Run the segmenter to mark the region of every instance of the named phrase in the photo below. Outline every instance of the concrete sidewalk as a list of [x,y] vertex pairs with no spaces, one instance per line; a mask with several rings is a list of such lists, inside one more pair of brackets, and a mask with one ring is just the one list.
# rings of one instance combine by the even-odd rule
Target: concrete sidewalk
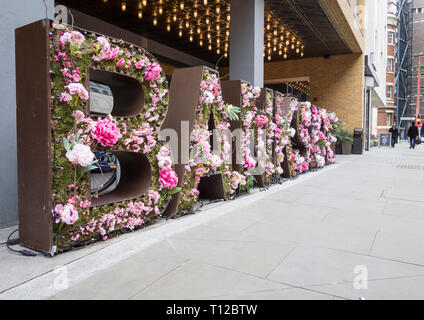
[[[244,198],[210,208],[197,215],[175,221],[163,222],[149,229],[93,245],[83,250],[62,255],[54,258],[26,258],[9,254],[4,247],[0,247],[0,299],[261,299],[424,299],[424,189],[424,146],[412,151],[403,143],[394,150],[376,149],[363,156],[339,157],[339,164],[302,176],[296,180]],[[362,280],[368,278],[367,289],[357,290],[355,279]]]

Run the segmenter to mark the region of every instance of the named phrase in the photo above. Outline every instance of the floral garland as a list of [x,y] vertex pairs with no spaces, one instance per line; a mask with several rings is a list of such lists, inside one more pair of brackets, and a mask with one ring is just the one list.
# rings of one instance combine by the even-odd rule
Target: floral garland
[[332,147],[337,141],[336,132],[340,125],[340,122],[336,114],[329,112],[324,109],[320,109],[320,113],[322,120],[322,130],[326,138],[325,144],[322,148],[322,153],[326,160],[326,164],[335,164],[335,153]]
[[[189,164],[185,166],[184,184],[180,199],[179,210],[183,212],[193,211],[194,205],[197,201],[200,194],[198,188],[201,178],[209,175],[222,174],[226,199],[236,193],[240,185],[246,185],[246,178],[241,174],[232,170],[231,162],[232,158],[232,153],[230,141],[225,133],[230,129],[229,106],[224,103],[219,79],[216,73],[213,73],[205,69],[201,82],[199,103],[197,108],[194,129],[191,138]],[[212,134],[209,127],[209,120],[212,115],[218,137],[219,150],[213,152],[210,142],[210,138]]]
[[[132,230],[142,227],[155,219],[167,206],[172,194],[177,192],[178,177],[174,171],[169,149],[160,141],[157,133],[165,118],[168,104],[167,82],[161,68],[154,58],[145,50],[120,40],[100,36],[75,29],[57,28],[53,23],[50,39],[52,77],[51,82],[52,96],[57,97],[52,104],[52,125],[55,147],[52,151],[55,170],[53,181],[54,221],[54,232],[59,250],[99,238],[105,239],[122,230]],[[152,183],[147,193],[137,199],[108,205],[92,206],[89,172],[98,168],[94,152],[125,151],[144,154],[148,159],[152,168]],[[94,118],[90,117],[88,109],[89,92],[86,86],[89,68],[119,73],[135,78],[141,83],[144,90],[146,107],[142,114],[122,121],[111,116]]]
[[265,185],[270,183],[276,170],[273,159],[275,132],[277,126],[274,121],[274,104],[272,91],[265,90],[265,109],[260,111],[256,106],[252,109],[256,113],[254,123],[255,139],[255,143],[258,162],[257,165],[258,168],[263,168],[264,172],[262,178]]
[[325,156],[323,156],[323,150],[322,150],[325,146],[327,137],[325,135],[322,130],[322,119],[319,108],[315,106],[311,106],[312,117],[310,130],[311,134],[311,143],[309,147],[311,158],[310,164],[310,168],[313,169],[321,168],[325,166],[326,162]]
[[242,186],[243,191],[249,192],[254,185],[254,177],[251,170],[255,169],[258,163],[254,158],[251,149],[252,141],[255,141],[255,136],[251,134],[255,127],[255,116],[257,111],[256,100],[260,97],[261,89],[257,87],[254,87],[249,83],[242,81],[241,84],[241,106],[240,119],[243,131],[241,139],[241,148],[242,158],[244,162],[240,173],[245,176],[246,184]]
[[[288,98],[277,92],[275,95],[275,119],[274,121],[276,125],[275,134],[275,146],[274,163],[276,170],[276,178],[279,180],[284,172],[282,167],[286,156],[285,153],[286,148],[291,145],[291,138],[293,138],[296,132],[294,128],[291,128],[292,119],[297,106],[297,103],[295,99],[291,100],[290,106],[285,115],[283,112],[282,107],[284,100]],[[289,165],[290,172],[290,176],[293,176],[294,169]],[[291,146],[289,150],[292,150]]]

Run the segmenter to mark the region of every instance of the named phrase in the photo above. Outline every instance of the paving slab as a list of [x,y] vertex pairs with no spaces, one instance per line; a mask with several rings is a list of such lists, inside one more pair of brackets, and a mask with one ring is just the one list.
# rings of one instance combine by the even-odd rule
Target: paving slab
[[257,291],[274,290],[287,288],[287,286],[267,280],[227,269],[196,262],[189,261],[148,288],[133,297],[132,300],[155,300],[180,299],[184,300],[205,299],[209,297],[214,297],[226,295],[241,295]]
[[386,260],[368,256],[349,253],[340,251],[317,247],[307,246],[298,246],[267,278],[267,279],[291,286],[302,287],[320,286],[332,284],[349,283],[353,284],[358,275],[357,268],[365,267],[367,271],[368,280],[376,280],[405,277],[424,276],[424,267],[398,262]]
[[172,244],[167,241],[163,241],[139,253],[104,271],[97,273],[91,277],[55,295],[55,299],[67,300],[71,300],[75,299],[80,300],[126,300],[130,298],[157,281],[170,272],[182,265],[186,260],[175,252]]

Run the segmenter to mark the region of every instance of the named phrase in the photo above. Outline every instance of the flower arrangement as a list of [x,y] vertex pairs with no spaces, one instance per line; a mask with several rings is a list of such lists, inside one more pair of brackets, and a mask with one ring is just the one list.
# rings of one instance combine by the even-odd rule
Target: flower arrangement
[[[52,96],[57,98],[52,105],[52,125],[55,147],[52,151],[56,169],[53,177],[54,229],[57,245],[59,250],[95,239],[106,239],[110,236],[123,230],[133,230],[141,227],[155,219],[166,208],[172,194],[179,191],[177,187],[178,177],[174,171],[169,149],[158,138],[157,129],[161,127],[167,112],[168,98],[167,82],[158,63],[148,52],[143,49],[116,39],[109,38],[82,31],[58,28],[53,25],[50,40],[52,76],[51,80]],[[153,179],[150,188],[145,195],[133,200],[108,205],[92,206],[93,198],[98,199],[99,195],[91,197],[89,171],[98,168],[95,153],[100,151],[125,151],[144,154],[148,159],[152,168]],[[148,109],[137,116],[122,121],[111,116],[92,118],[88,109],[89,89],[85,86],[89,68],[120,73],[136,79],[142,84]]]
[[[231,165],[232,155],[231,143],[227,133],[230,128],[230,118],[233,117],[237,110],[231,106],[224,104],[219,78],[217,74],[206,69],[203,74],[200,88],[199,101],[196,113],[195,123],[191,138],[189,164],[185,167],[184,184],[181,194],[179,208],[180,212],[188,212],[193,210],[194,205],[197,201],[200,194],[198,187],[202,177],[218,174],[222,176],[226,198],[235,194],[239,187],[246,184],[246,179],[233,170]],[[212,134],[212,129],[217,133],[218,146],[217,150],[213,150],[210,141]],[[215,128],[213,128],[209,128],[209,124],[212,116]]]
[[241,171],[240,173],[244,175],[246,183],[242,187],[243,191],[250,192],[250,189],[254,186],[255,180],[254,176],[251,171],[257,167],[258,163],[254,157],[254,151],[251,144],[256,141],[255,130],[255,116],[257,111],[256,100],[260,97],[261,89],[253,86],[247,82],[241,81],[241,101],[242,103],[240,115],[240,122],[241,120],[243,130],[241,140],[241,157],[244,162],[241,167]]
[[[275,131],[275,142],[274,163],[276,170],[275,174],[277,179],[281,179],[283,172],[283,164],[286,157],[285,153],[287,152],[286,148],[290,146],[290,150],[292,150],[291,145],[291,140],[294,136],[296,132],[291,126],[292,121],[294,113],[297,107],[297,100],[286,97],[279,93],[275,93],[275,119],[274,121],[276,126]],[[290,105],[287,111],[283,112],[282,108],[284,99],[291,99]],[[295,171],[289,165],[290,173],[289,175],[292,176]],[[288,160],[290,163],[290,156],[288,156]]]
[[[290,171],[295,175],[306,172],[313,161],[318,167],[335,160],[331,147],[339,121],[335,115],[305,103],[299,105],[299,128],[290,128],[297,106],[294,99],[286,115],[275,111],[273,93],[265,89],[265,107],[261,111],[255,103],[262,91],[246,83],[242,84],[242,105],[240,109],[224,103],[218,75],[214,71],[205,69],[202,79],[194,127],[190,143],[190,159],[181,182],[177,177],[169,147],[159,139],[159,131],[166,116],[168,104],[168,85],[160,66],[153,56],[143,49],[120,40],[80,30],[53,26],[50,34],[52,110],[52,132],[53,138],[52,155],[54,171],[53,180],[53,227],[57,248],[61,250],[94,240],[106,239],[123,231],[132,231],[153,222],[167,207],[172,195],[180,193],[180,212],[191,211],[200,194],[198,187],[201,179],[209,175],[221,175],[226,199],[240,190],[250,191],[258,168],[264,168],[263,179],[267,185],[274,176],[281,177],[285,149]],[[152,182],[143,196],[113,204],[96,204],[101,195],[97,194],[91,195],[90,184],[90,172],[99,168],[97,156],[99,152],[124,152],[143,155],[150,163]],[[90,91],[88,87],[89,73],[91,69],[106,71],[134,78],[140,83],[144,91],[145,109],[138,115],[122,119],[112,115],[92,116],[89,109]],[[232,154],[230,139],[226,133],[235,117],[243,124],[242,149],[243,164],[240,172],[236,172],[231,164]],[[306,156],[293,149],[290,140],[297,133],[307,148]],[[210,129],[218,131],[216,150],[212,150]],[[282,96],[277,96],[275,105],[282,104]],[[208,127],[212,118],[214,128]]]

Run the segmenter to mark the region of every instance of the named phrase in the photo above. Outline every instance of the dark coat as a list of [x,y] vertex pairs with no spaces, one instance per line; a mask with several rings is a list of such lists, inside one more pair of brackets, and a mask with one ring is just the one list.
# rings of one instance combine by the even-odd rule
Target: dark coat
[[397,139],[399,135],[399,131],[396,127],[395,129],[391,128],[389,131],[389,133],[393,134],[392,135],[392,139],[397,140]]
[[419,135],[418,127],[416,126],[411,126],[408,131],[408,132],[407,136],[411,139],[416,139]]

